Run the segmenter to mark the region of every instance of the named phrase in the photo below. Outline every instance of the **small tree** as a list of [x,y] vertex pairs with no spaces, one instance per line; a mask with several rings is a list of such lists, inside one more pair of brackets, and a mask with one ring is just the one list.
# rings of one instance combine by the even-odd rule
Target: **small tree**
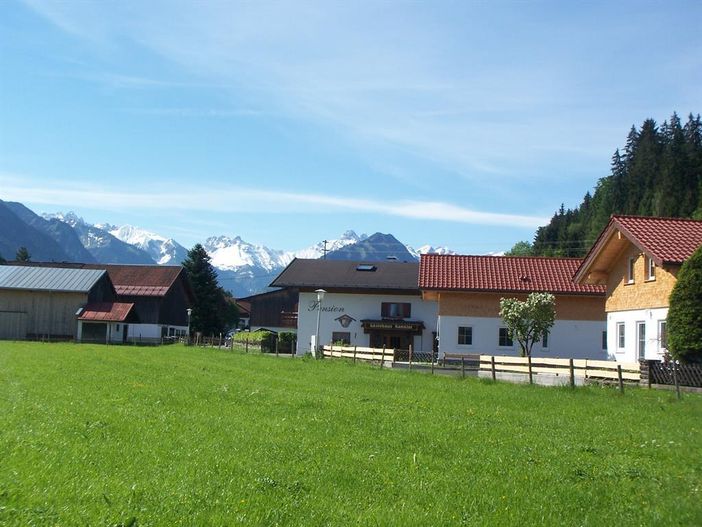
[[674,358],[684,363],[694,362],[698,363],[702,362],[702,246],[700,246],[682,266],[678,274],[676,283],[671,293],[667,320],[668,342],[669,351]]
[[541,340],[550,330],[555,321],[555,296],[549,293],[530,293],[526,301],[510,298],[500,300],[500,316],[506,324],[512,339],[516,339],[519,343],[522,356],[530,356],[534,343]]
[[31,258],[31,256],[29,252],[26,247],[22,246],[17,251],[15,259],[18,262],[29,262]]

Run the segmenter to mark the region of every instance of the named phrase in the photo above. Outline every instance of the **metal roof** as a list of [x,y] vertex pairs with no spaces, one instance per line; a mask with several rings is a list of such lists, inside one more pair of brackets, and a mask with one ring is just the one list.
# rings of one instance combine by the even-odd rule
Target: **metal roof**
[[74,292],[85,293],[89,292],[102,276],[106,274],[106,270],[84,269],[75,269],[44,267],[14,266],[0,266],[0,289],[66,292]]

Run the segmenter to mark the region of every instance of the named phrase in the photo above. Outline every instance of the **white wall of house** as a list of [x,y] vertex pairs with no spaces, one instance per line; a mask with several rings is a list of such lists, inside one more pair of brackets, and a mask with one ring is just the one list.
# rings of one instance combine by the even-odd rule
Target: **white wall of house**
[[[457,353],[520,356],[519,342],[514,341],[512,346],[499,346],[499,331],[501,327],[506,327],[502,319],[493,317],[470,317],[441,315],[439,319],[439,353],[440,357],[445,353]],[[607,327],[604,321],[562,320],[557,320],[549,335],[546,349],[539,343],[535,343],[531,356],[538,357],[609,359],[607,350],[603,349],[603,333]],[[459,327],[472,327],[472,345],[464,345],[458,344]]]
[[[607,313],[607,326],[608,348],[615,359],[619,361],[637,361],[641,358],[661,360],[666,350],[662,345],[661,322],[665,322],[668,314],[668,308],[662,308],[631,310]],[[620,323],[623,327],[624,334],[624,345],[620,347],[619,330]],[[639,334],[640,326],[644,328],[643,334]],[[644,349],[640,355],[642,344]]]
[[128,340],[139,342],[139,340],[149,342],[160,341],[162,337],[162,328],[165,328],[165,336],[173,336],[179,334],[186,335],[188,328],[187,326],[177,326],[158,324],[146,324],[130,323],[128,326]]
[[[425,327],[423,334],[414,337],[413,349],[427,351],[431,349],[433,336],[432,332],[436,331],[438,305],[435,301],[424,301],[419,295],[393,295],[350,293],[327,293],[323,299],[320,317],[320,343],[327,344],[332,341],[333,332],[349,332],[351,345],[367,347],[370,342],[370,335],[365,333],[360,320],[368,319],[381,320],[381,306],[383,302],[411,303],[411,316],[407,320],[422,321]],[[300,292],[298,308],[298,329],[297,354],[303,354],[310,351],[316,328],[318,308],[316,293]],[[353,319],[346,328],[338,319],[346,314]]]

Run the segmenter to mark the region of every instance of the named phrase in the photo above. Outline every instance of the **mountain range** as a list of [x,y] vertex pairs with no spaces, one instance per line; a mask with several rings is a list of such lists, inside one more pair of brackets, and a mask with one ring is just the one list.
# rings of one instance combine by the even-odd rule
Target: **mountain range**
[[[38,215],[20,203],[0,201],[0,256],[12,259],[20,246],[26,247],[34,261],[177,265],[186,258],[188,250],[173,239],[130,225],[118,226],[107,223],[91,225],[72,212]],[[403,244],[390,234],[376,233],[369,236],[348,230],[337,239],[324,241],[297,251],[282,251],[246,242],[240,237],[216,236],[207,238],[202,245],[206,249],[217,272],[220,284],[238,298],[265,290],[278,273],[295,258],[316,258],[366,260],[371,261],[391,259],[401,261],[416,261],[421,253],[453,254],[449,249],[427,245],[416,250]]]

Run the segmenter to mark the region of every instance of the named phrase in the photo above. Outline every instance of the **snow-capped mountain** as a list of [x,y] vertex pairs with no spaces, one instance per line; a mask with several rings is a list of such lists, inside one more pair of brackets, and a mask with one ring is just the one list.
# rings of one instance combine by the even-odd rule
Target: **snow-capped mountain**
[[84,247],[99,262],[104,263],[127,264],[154,264],[154,260],[147,252],[138,247],[122,241],[111,234],[95,225],[91,225],[72,212],[64,213],[60,212],[52,214],[43,214],[44,219],[48,220],[55,219],[70,225],[75,231]]
[[166,238],[162,236],[140,228],[129,225],[120,226],[116,226],[108,224],[98,224],[97,227],[106,231],[118,239],[124,242],[137,247],[147,252],[152,259],[159,265],[178,265],[187,257],[187,249],[171,238]]
[[269,271],[285,267],[294,257],[293,253],[271,249],[260,245],[256,245],[246,242],[239,237],[231,238],[227,236],[209,237],[204,243],[203,246],[210,256],[212,265],[220,270],[235,270],[247,267],[251,267]]
[[419,259],[422,254],[430,254],[449,255],[458,254],[452,250],[445,247],[435,247],[431,245],[424,245],[416,249],[415,249],[408,245],[406,246],[408,250],[415,258]]
[[[357,235],[353,230],[347,230],[338,239],[326,241],[326,249],[327,253],[338,250],[348,245],[355,244],[368,238],[366,234]],[[306,259],[316,259],[324,256],[325,245],[324,240],[308,248],[293,252],[294,257]]]

